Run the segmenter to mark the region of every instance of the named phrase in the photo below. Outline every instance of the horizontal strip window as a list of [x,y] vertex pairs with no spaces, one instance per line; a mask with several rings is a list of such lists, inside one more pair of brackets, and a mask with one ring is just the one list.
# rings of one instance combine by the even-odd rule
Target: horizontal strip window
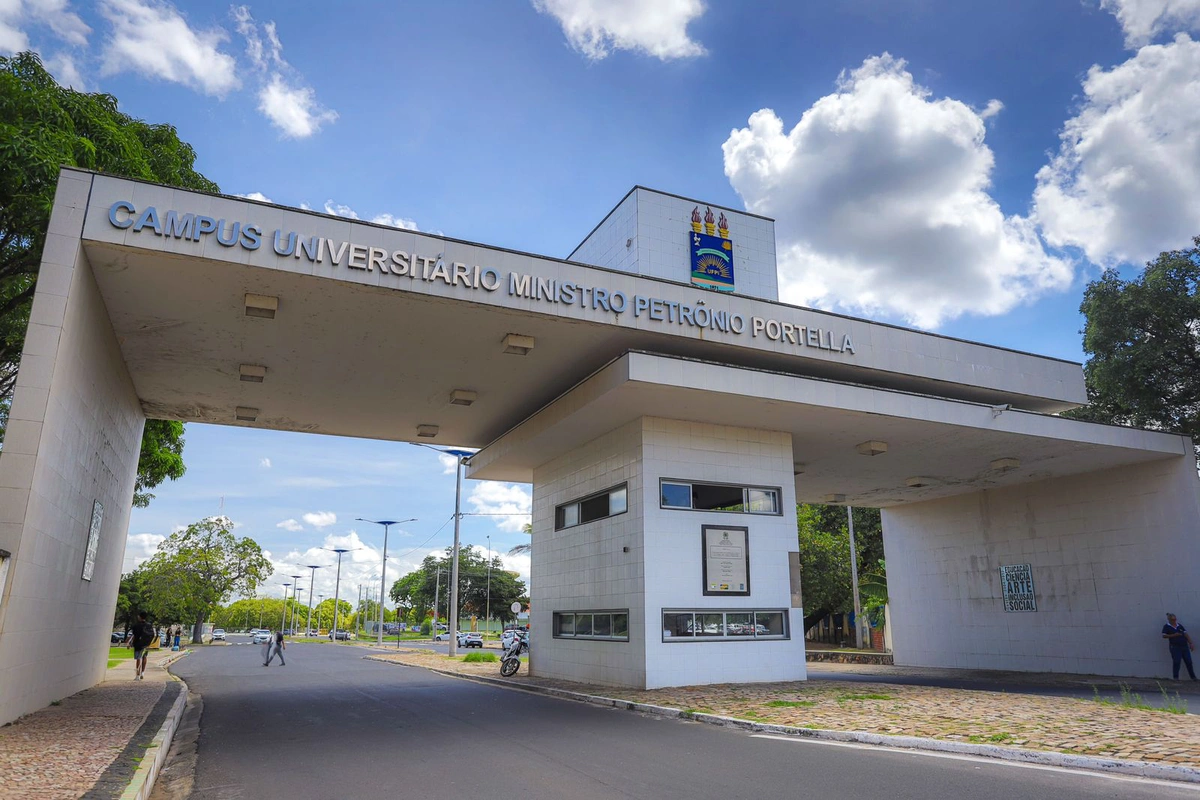
[[628,608],[623,610],[558,612],[553,612],[553,638],[561,638],[618,641],[628,641]]
[[789,639],[788,616],[784,610],[777,609],[761,610],[712,610],[706,609],[684,610],[672,610],[664,609],[662,615],[664,642],[689,641]]
[[555,530],[560,530],[625,513],[627,509],[627,483],[572,502],[557,506],[555,512]]
[[775,487],[761,487],[694,482],[662,478],[660,482],[660,504],[661,508],[775,515],[781,514],[780,489]]

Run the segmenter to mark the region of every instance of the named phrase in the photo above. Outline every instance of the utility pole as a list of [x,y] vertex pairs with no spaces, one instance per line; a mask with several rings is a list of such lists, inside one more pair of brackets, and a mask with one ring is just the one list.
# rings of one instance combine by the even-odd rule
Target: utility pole
[[436,638],[437,630],[440,586],[440,576],[441,568],[438,567],[435,574],[435,600],[433,612],[433,622],[431,632],[431,637]]
[[860,597],[853,515],[851,507],[847,506],[851,566],[853,598],[855,621],[855,634],[856,648],[863,649],[862,623]]
[[460,506],[462,482],[462,472],[465,456],[460,453],[454,453],[457,461],[454,530],[449,592],[450,604],[448,625],[449,639],[448,654],[452,657],[456,656],[459,607],[458,602],[460,526],[461,518]]
[[487,536],[488,548],[487,592],[486,599],[486,619],[485,638],[490,632],[490,580],[492,561],[492,553],[490,547],[490,534]]

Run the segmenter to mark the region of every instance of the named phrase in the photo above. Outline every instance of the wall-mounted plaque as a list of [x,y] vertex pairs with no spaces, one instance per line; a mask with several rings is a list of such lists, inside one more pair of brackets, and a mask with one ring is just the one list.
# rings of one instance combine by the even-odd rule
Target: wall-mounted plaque
[[89,581],[92,579],[103,515],[103,506],[99,500],[95,500],[93,507],[82,574],[82,579]]
[[1008,612],[1033,612],[1037,611],[1031,568],[1029,564],[1000,566],[1000,575],[1003,594],[1004,610]]
[[723,526],[705,525],[702,529],[703,557],[703,595],[750,596],[749,556],[748,551],[748,528]]

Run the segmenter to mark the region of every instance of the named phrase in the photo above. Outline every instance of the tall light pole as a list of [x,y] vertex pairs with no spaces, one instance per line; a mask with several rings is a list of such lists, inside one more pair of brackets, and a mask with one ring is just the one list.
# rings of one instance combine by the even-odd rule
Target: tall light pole
[[283,608],[281,616],[281,625],[280,623],[279,631],[283,630],[285,618],[286,618],[287,604],[288,589],[291,585],[291,583],[283,583],[284,590],[284,595]]
[[436,639],[439,610],[440,576],[442,569],[438,567],[435,573],[435,602],[433,612],[433,624],[431,634],[434,639]]
[[335,583],[335,602],[333,614],[333,624],[332,631],[333,641],[337,643],[338,622],[340,591],[340,566],[343,553],[350,551],[346,548],[336,548],[332,550],[338,555],[337,572]]
[[492,562],[492,552],[490,548],[490,533],[487,537],[488,557],[487,584],[486,607],[486,632],[490,634],[490,578]]
[[361,635],[361,623],[363,612],[362,589],[361,582],[358,586],[358,603],[356,607],[355,622],[355,631],[356,637]]
[[852,581],[853,599],[855,619],[855,632],[856,648],[862,649],[863,645],[861,608],[860,599],[854,527],[852,508],[847,505]]
[[362,518],[356,518],[356,521],[362,521],[382,525],[385,531],[385,536],[382,555],[380,601],[378,612],[378,619],[377,644],[382,647],[383,641],[383,598],[386,591],[386,566],[388,533],[391,525],[417,521],[415,518],[400,521],[390,520],[373,520]]
[[310,586],[308,596],[308,612],[306,626],[306,636],[311,635],[311,621],[312,609],[313,585],[315,577],[315,570],[322,565],[306,565],[310,570]]
[[294,630],[296,626],[295,617],[295,604],[297,591],[301,589],[299,582],[303,575],[293,575],[292,577],[294,582],[293,595],[293,602],[291,610],[291,617],[292,621],[289,629],[292,630],[292,635],[294,635]]

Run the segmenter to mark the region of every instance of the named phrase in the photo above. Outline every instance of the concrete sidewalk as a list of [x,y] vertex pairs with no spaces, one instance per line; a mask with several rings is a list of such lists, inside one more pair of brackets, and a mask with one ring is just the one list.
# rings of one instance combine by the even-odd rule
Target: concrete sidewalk
[[180,652],[152,650],[144,680],[135,682],[132,658],[108,670],[104,682],[0,728],[0,800],[55,800],[73,798],[117,798],[124,791],[143,757],[147,745],[178,694],[180,685],[167,672],[165,664],[180,657]]
[[[509,681],[516,686],[540,687],[764,724],[823,731],[848,731],[979,745],[993,745],[1035,751],[1185,766],[1200,765],[1200,716],[1134,707],[1108,701],[1015,692],[864,681],[817,680],[764,684],[736,684],[640,690],[582,684],[527,676],[525,667]],[[469,663],[414,648],[403,654],[380,654],[371,658],[472,676],[500,678],[497,663]],[[1165,681],[1173,702],[1200,704],[1196,695],[1174,695],[1178,683]]]

